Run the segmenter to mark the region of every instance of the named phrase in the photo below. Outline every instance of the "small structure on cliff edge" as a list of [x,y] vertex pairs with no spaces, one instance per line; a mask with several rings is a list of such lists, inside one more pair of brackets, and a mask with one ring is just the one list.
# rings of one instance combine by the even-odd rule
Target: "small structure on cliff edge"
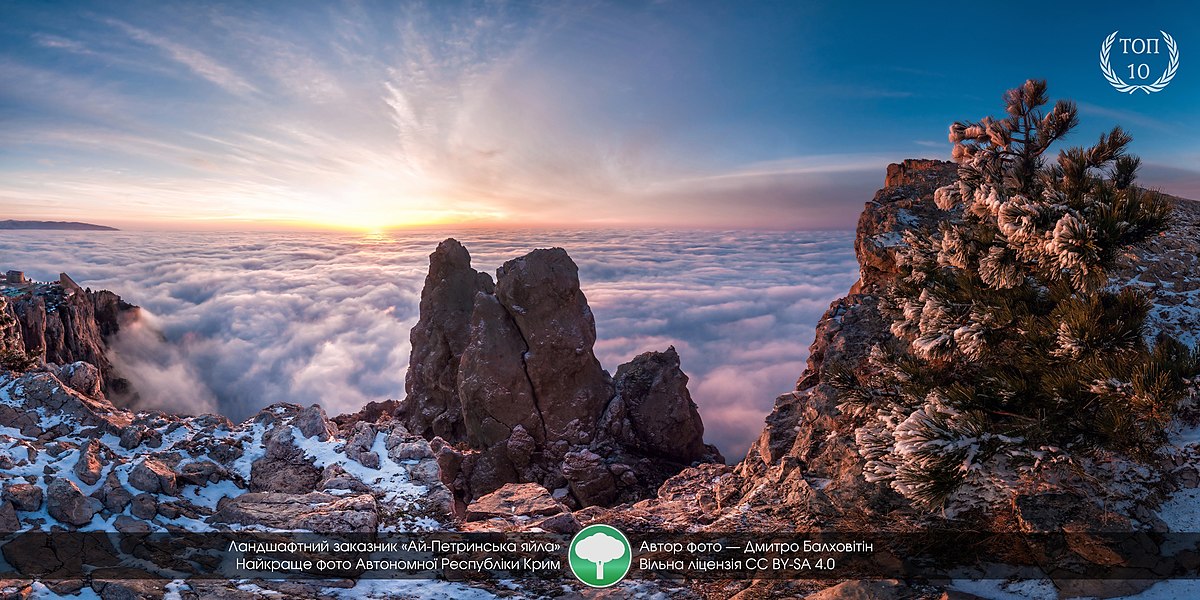
[[469,252],[458,242],[447,238],[432,255],[420,305],[420,317],[411,334],[412,349],[405,400],[395,414],[413,432],[435,441],[444,480],[464,503],[512,483],[536,482],[553,491],[556,499],[578,506],[607,505],[652,497],[665,480],[692,464],[724,461],[716,448],[703,443],[703,425],[686,385],[675,348],[642,354],[618,369],[616,380],[602,368],[593,351],[596,338],[594,318],[579,284],[577,267],[562,248],[540,249],[505,263],[498,271],[496,280],[471,268]]
[[31,356],[36,360],[59,365],[65,365],[81,361],[94,365],[100,371],[104,392],[121,394],[129,391],[129,382],[117,373],[108,357],[108,340],[126,325],[139,317],[139,308],[122,300],[118,295],[106,290],[93,291],[80,287],[67,273],[61,273],[57,281],[41,282],[29,280],[20,270],[6,272],[0,291],[8,300],[2,309],[15,321],[10,343],[15,351]]

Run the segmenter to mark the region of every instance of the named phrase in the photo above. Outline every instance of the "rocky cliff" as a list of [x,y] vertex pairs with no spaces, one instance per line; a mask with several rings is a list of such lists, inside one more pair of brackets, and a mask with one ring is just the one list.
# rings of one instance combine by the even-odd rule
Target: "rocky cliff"
[[58,367],[78,362],[88,363],[98,370],[102,387],[108,393],[125,393],[129,384],[116,371],[107,356],[108,340],[138,315],[138,307],[124,302],[118,295],[106,290],[95,291],[79,286],[65,273],[55,282],[35,282],[27,280],[22,273],[11,270],[0,284],[1,303],[0,310],[14,319],[5,338],[5,349],[25,354],[38,361]]
[[618,369],[616,380],[601,367],[593,352],[596,336],[594,318],[581,289],[576,265],[562,248],[541,249],[509,261],[498,270],[496,280],[471,268],[469,252],[455,240],[447,239],[430,255],[430,268],[422,295],[419,321],[411,332],[412,349],[406,397],[394,414],[410,430],[431,439],[438,452],[444,480],[465,504],[511,483],[536,482],[553,491],[557,499],[573,506],[605,505],[652,496],[664,480],[694,463],[724,461],[716,449],[703,443],[703,426],[674,349],[643,354]]
[[[55,368],[0,372],[0,530],[159,532],[310,530],[326,533],[418,530],[574,532],[591,523],[607,523],[631,532],[910,531],[956,523],[914,509],[888,488],[865,481],[854,435],[856,418],[839,411],[834,381],[840,372],[870,369],[870,348],[892,336],[879,306],[881,289],[895,273],[894,253],[906,233],[928,235],[943,218],[932,201],[933,190],[957,176],[949,162],[908,161],[890,167],[884,186],[864,208],[855,245],[863,274],[848,295],[833,302],[818,324],[807,367],[793,390],[779,397],[758,440],[741,463],[729,467],[703,440],[703,428],[675,350],[642,353],[609,376],[594,358],[595,326],[573,262],[562,249],[538,250],[504,264],[495,279],[472,269],[468,250],[448,239],[432,255],[413,343],[406,400],[371,403],[358,412],[329,419],[318,406],[272,405],[240,425],[213,415],[190,417],[123,410],[106,400],[99,369],[82,361]],[[1000,531],[1167,531],[1180,526],[1159,508],[1165,498],[1194,516],[1200,452],[1200,414],[1194,393],[1159,461],[1127,469],[1121,463],[1071,465],[1088,478],[1047,481],[989,505],[991,524]],[[1145,286],[1155,302],[1146,336],[1167,332],[1195,346],[1200,320],[1200,205],[1178,199],[1169,231],[1128,251],[1115,278]],[[639,582],[631,593],[673,598],[970,598],[935,585],[909,586],[897,581],[849,581],[822,591],[831,581]],[[449,583],[391,582],[386,590],[351,581],[255,581],[250,592],[243,582],[183,580],[170,584],[186,597],[363,597],[480,595],[480,590]],[[97,576],[46,585],[29,579],[0,582],[0,588],[17,594],[97,592],[101,597],[163,597],[160,583]],[[129,309],[83,291],[67,311],[74,328],[90,309],[97,339]],[[1064,596],[1102,597],[1136,592],[1154,581],[1121,587],[1069,578],[1054,581]],[[8,565],[34,573],[51,558],[44,547],[3,546]],[[535,597],[567,595],[562,581],[522,581],[522,593]],[[12,343],[26,332],[15,320],[0,326],[0,337]],[[69,303],[65,295],[52,302],[39,295],[48,316]]]

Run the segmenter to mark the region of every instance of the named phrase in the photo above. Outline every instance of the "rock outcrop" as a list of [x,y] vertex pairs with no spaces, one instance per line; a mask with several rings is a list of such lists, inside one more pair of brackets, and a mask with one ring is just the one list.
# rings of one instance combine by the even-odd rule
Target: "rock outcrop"
[[[505,263],[498,271],[494,289],[489,276],[471,270],[469,254],[456,240],[443,241],[430,257],[430,272],[422,298],[422,314],[412,333],[412,383],[395,416],[410,429],[434,441],[444,481],[455,490],[462,505],[511,483],[537,482],[577,507],[651,497],[665,479],[696,462],[724,461],[717,451],[703,442],[703,425],[689,394],[676,350],[644,354],[619,369],[616,383],[600,364],[593,351],[596,340],[595,320],[579,282],[577,266],[562,248],[540,249]],[[451,373],[458,379],[453,390],[444,384]],[[467,294],[471,294],[470,311],[463,310]]]
[[412,349],[405,385],[406,396],[412,400],[401,404],[399,416],[410,430],[425,437],[441,436],[447,439],[461,439],[466,434],[458,391],[458,369],[461,356],[468,343],[471,316],[477,293],[492,294],[494,286],[490,277],[471,268],[469,252],[455,240],[445,240],[430,257],[430,267],[421,295],[419,320],[409,335]]
[[[87,363],[96,371],[104,391],[109,394],[127,392],[129,383],[116,372],[107,356],[108,340],[138,316],[139,308],[123,301],[117,294],[104,290],[94,291],[80,286],[63,272],[58,281],[44,283],[25,281],[20,283],[5,281],[0,286],[6,299],[0,308],[17,321],[7,346],[61,369],[79,369],[78,363]],[[90,373],[75,374],[66,373],[64,381],[71,380],[72,386],[92,386]]]
[[816,337],[809,351],[808,366],[799,378],[796,390],[779,396],[762,433],[735,471],[742,485],[742,501],[751,503],[762,512],[803,527],[836,526],[839,519],[866,512],[886,512],[904,504],[888,486],[866,481],[862,475],[862,461],[854,435],[856,423],[838,409],[838,392],[830,383],[831,372],[865,372],[872,347],[892,339],[889,323],[880,312],[878,293],[896,276],[895,249],[902,244],[906,232],[924,236],[936,232],[943,213],[932,203],[933,190],[958,179],[955,163],[929,160],[908,160],[888,167],[885,185],[865,206],[858,223],[855,247],[862,275],[848,295],[833,302],[816,327]]

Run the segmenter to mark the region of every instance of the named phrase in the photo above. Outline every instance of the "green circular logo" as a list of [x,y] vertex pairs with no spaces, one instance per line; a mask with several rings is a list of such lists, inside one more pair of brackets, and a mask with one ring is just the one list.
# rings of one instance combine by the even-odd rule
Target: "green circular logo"
[[569,562],[572,572],[580,581],[589,586],[599,588],[611,587],[625,577],[632,565],[632,555],[630,543],[622,532],[612,526],[596,524],[588,526],[575,535],[569,547]]

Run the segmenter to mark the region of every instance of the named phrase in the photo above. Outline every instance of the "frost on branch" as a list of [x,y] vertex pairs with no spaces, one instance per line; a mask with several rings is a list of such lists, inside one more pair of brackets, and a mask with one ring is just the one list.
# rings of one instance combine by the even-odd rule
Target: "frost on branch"
[[1125,152],[1131,138],[1117,126],[1090,147],[1063,148],[1052,161],[1047,151],[1077,124],[1075,104],[1065,100],[1048,107],[1045,82],[1031,80],[1004,95],[1006,116],[952,124],[949,135],[960,180],[933,192],[933,201],[945,214],[937,234],[921,237],[909,231],[896,251],[899,274],[881,299],[897,340],[878,347],[872,355],[873,373],[842,374],[833,382],[843,394],[843,409],[864,420],[855,434],[869,481],[883,481],[920,506],[956,512],[970,496],[965,491],[1001,490],[1033,472],[1032,465],[1047,465],[1045,448],[1054,448],[1055,461],[1079,464],[1104,451],[1135,459],[1148,458],[1164,440],[1163,430],[1183,393],[1183,379],[1196,371],[1196,357],[1167,337],[1149,348],[1142,335],[1149,302],[1134,287],[1107,286],[1109,271],[1121,250],[1165,230],[1171,208],[1161,195],[1133,185],[1139,161]]

